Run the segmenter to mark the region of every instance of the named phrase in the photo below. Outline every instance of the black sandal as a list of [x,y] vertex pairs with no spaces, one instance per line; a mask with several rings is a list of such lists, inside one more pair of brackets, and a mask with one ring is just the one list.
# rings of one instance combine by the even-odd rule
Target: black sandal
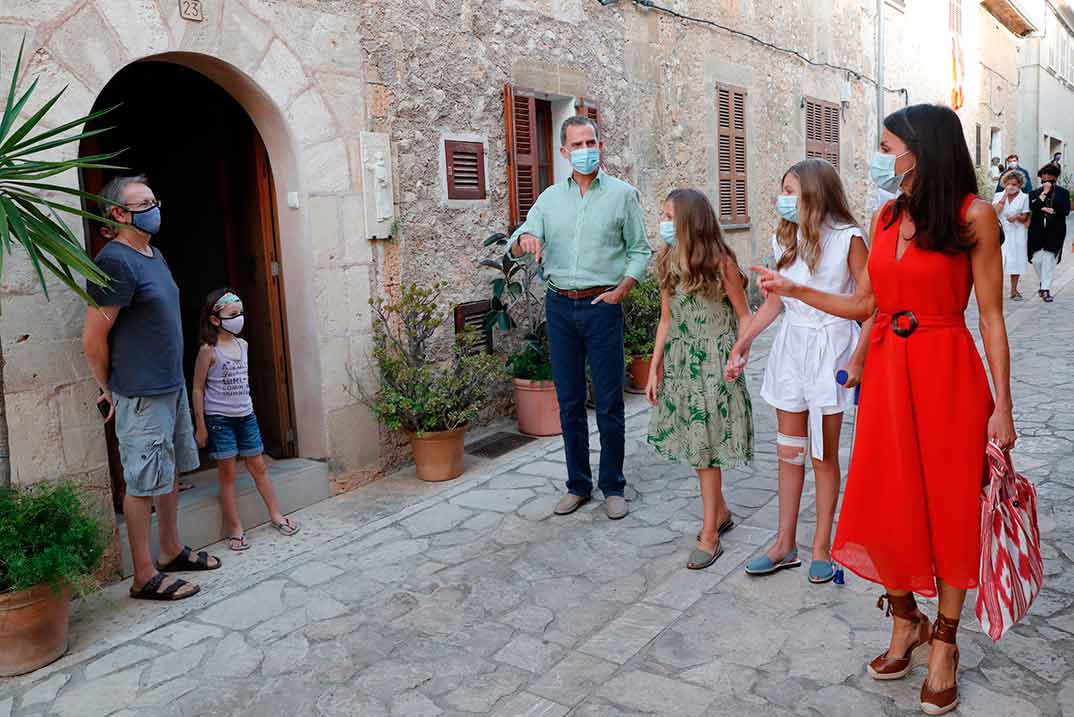
[[158,590],[167,576],[159,572],[136,591],[132,586],[129,592],[131,599],[158,601],[176,601],[188,598],[200,592],[200,586],[195,586],[192,592],[177,595],[178,591],[191,584],[184,580],[177,578],[166,588],[162,591]]
[[209,560],[211,556],[205,551],[199,551],[195,559],[191,559],[192,549],[185,545],[179,555],[165,565],[160,564],[159,560],[156,564],[157,569],[164,572],[187,572],[215,570],[221,567],[222,563],[217,557],[217,565],[210,565]]

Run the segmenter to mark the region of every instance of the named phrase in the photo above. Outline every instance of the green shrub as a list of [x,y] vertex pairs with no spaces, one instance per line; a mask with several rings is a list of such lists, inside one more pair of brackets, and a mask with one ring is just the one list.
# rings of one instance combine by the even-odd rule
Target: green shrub
[[543,298],[539,291],[543,286],[540,265],[530,255],[514,258],[507,253],[508,235],[495,232],[482,243],[486,247],[493,247],[494,256],[480,260],[480,266],[496,270],[496,274],[489,282],[491,288],[490,309],[485,318],[485,329],[492,331],[498,329],[509,337],[509,345],[516,348],[508,354],[506,365],[513,378],[535,381],[552,379],[551,363],[544,316]]
[[653,350],[657,327],[661,312],[661,292],[655,272],[651,272],[631,290],[623,303],[625,322],[624,341],[626,356],[631,357],[649,357]]
[[[421,434],[458,428],[474,420],[490,400],[490,388],[495,382],[503,380],[504,368],[500,359],[477,350],[474,337],[465,334],[454,343],[451,357],[438,361],[430,355],[430,344],[437,329],[446,322],[446,314],[439,308],[438,299],[445,285],[440,284],[430,288],[413,285],[403,286],[399,300],[391,303],[378,299],[370,302],[374,309],[377,343],[373,353],[380,370],[380,389],[367,401],[379,420],[391,429]],[[358,382],[359,393],[366,395]]]
[[58,588],[67,582],[79,595],[93,587],[92,573],[99,566],[105,546],[105,535],[102,524],[86,510],[78,489],[69,482],[35,484],[27,488],[0,488],[0,592],[25,590],[42,584],[50,584]]

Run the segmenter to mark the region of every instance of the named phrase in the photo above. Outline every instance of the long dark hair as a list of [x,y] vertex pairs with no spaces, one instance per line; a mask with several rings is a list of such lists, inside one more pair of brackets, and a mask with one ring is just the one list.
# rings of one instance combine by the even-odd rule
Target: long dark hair
[[737,264],[737,257],[724,238],[714,210],[706,195],[697,189],[681,188],[670,191],[666,201],[673,203],[676,242],[674,247],[665,247],[657,257],[657,274],[662,289],[672,292],[679,288],[688,294],[695,294],[715,300],[721,300],[725,295],[721,271],[722,263],[729,258]]
[[219,327],[213,324],[210,319],[214,314],[213,309],[217,302],[227,293],[235,293],[229,288],[225,287],[213,291],[208,294],[202,308],[199,322],[200,336],[202,343],[214,346],[218,343],[218,337]]
[[916,159],[911,192],[899,196],[885,219],[887,228],[895,224],[903,210],[908,213],[916,228],[914,239],[919,248],[950,254],[958,254],[972,249],[976,244],[973,229],[962,219],[962,208],[967,195],[977,195],[976,176],[961,123],[956,113],[948,107],[929,104],[919,104],[906,107],[890,114],[884,120],[884,126],[903,141]]

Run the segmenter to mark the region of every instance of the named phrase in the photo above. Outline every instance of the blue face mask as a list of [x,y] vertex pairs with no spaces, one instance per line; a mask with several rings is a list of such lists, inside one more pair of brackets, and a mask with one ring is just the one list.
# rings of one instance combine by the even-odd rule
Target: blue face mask
[[600,161],[600,150],[596,148],[587,148],[572,151],[570,155],[572,167],[578,172],[583,175],[590,175],[594,173],[598,170]]
[[673,221],[661,221],[659,225],[659,233],[662,240],[670,246],[675,246],[675,229]]
[[869,169],[870,177],[877,187],[887,192],[894,194],[898,192],[906,175],[915,168],[916,164],[901,175],[896,174],[895,168],[897,160],[909,152],[898,155],[887,154],[877,151],[872,158]]
[[797,195],[784,195],[782,194],[777,197],[777,213],[785,220],[797,224],[799,220],[798,199]]
[[150,235],[154,235],[158,234],[161,227],[161,215],[159,206],[155,206],[148,209],[136,212],[131,210],[132,220],[132,225],[136,228]]

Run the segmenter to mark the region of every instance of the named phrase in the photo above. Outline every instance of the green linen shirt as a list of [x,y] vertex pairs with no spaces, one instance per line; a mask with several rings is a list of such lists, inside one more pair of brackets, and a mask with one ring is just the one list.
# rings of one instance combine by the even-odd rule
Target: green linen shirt
[[508,249],[512,248],[522,234],[530,234],[541,240],[543,248],[543,274],[552,285],[560,289],[575,290],[618,285],[626,275],[640,282],[643,278],[652,252],[648,243],[638,191],[632,186],[600,170],[584,196],[572,176],[551,186],[542,192],[528,214],[526,221],[513,234]]

